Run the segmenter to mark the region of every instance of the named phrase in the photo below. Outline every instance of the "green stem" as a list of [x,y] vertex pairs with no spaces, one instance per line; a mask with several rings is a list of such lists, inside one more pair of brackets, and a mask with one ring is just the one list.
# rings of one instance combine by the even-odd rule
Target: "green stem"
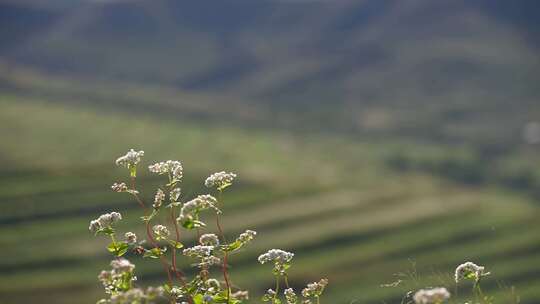
[[288,277],[286,273],[284,276],[284,278],[285,284],[287,288],[290,288],[288,280]]
[[316,296],[316,303],[319,304],[320,304],[320,297],[318,296]]
[[486,300],[486,299],[481,288],[479,283],[477,283],[476,286],[477,291],[478,295],[480,298],[481,302],[488,304],[490,303]]
[[111,239],[113,243],[113,245],[114,243],[116,247],[116,240],[113,232],[112,234],[110,234]]

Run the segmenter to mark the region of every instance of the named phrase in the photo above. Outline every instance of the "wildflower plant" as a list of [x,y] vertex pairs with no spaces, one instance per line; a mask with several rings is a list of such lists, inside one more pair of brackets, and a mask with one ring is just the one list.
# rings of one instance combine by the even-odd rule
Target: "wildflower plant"
[[[419,277],[416,268],[411,272],[401,273],[395,274],[403,278],[392,283],[380,285],[383,287],[397,287],[403,284],[412,283],[416,286],[412,290],[404,286],[408,290],[400,303],[405,304],[411,303],[420,304],[432,304],[455,303],[464,303],[451,299],[452,295],[447,287],[425,287],[418,289]],[[469,297],[465,304],[493,304],[493,298],[488,296],[483,293],[480,287],[480,282],[482,278],[487,276],[491,273],[485,271],[485,267],[477,265],[471,262],[467,262],[457,266],[453,274],[453,280],[456,284],[454,289],[456,296],[460,288],[459,284],[471,281],[473,286],[472,293],[462,293],[461,296]],[[438,277],[444,283],[446,280],[442,277]],[[415,263],[412,264],[415,268]]]
[[[236,304],[243,303],[249,299],[249,292],[232,285],[229,270],[229,254],[236,252],[253,241],[257,234],[254,230],[246,230],[230,242],[225,237],[220,218],[223,210],[223,191],[233,185],[237,175],[223,171],[209,175],[204,184],[208,188],[217,192],[213,194],[201,194],[187,201],[182,195],[181,185],[183,176],[183,164],[179,161],[171,160],[155,163],[147,167],[150,173],[165,177],[165,182],[155,191],[151,206],[145,203],[136,184],[137,172],[145,152],[132,149],[116,160],[116,165],[129,169],[129,180],[116,182],[110,187],[114,192],[130,194],[145,213],[141,218],[146,236],[142,239],[130,231],[124,233],[122,238],[118,237],[116,225],[123,218],[119,212],[106,213],[91,221],[88,229],[97,236],[102,235],[111,239],[106,249],[112,254],[111,269],[101,271],[98,278],[104,288],[106,297],[96,303],[101,304],[140,304],[163,303],[195,304],[214,303]],[[275,290],[269,289],[263,297],[263,301],[282,304],[281,297],[289,304],[302,304],[320,303],[320,298],[328,282],[326,278],[308,285],[302,292],[302,303],[289,285],[287,271],[295,254],[279,249],[272,249],[258,257],[261,264],[273,263],[273,274],[276,280]],[[127,255],[134,258],[144,258],[159,261],[167,277],[167,281],[159,286],[143,288],[137,285],[136,265],[124,257]],[[189,259],[198,270],[189,278],[178,266],[178,258]],[[201,234],[202,229],[212,229],[201,218],[202,213],[209,213],[215,216],[216,231]],[[181,239],[183,230],[196,232],[198,236],[196,244],[185,246]],[[220,277],[212,277],[210,270],[212,266],[220,268]],[[282,296],[280,289],[280,281],[284,281],[286,288]],[[168,223],[160,222],[162,213],[168,218]]]

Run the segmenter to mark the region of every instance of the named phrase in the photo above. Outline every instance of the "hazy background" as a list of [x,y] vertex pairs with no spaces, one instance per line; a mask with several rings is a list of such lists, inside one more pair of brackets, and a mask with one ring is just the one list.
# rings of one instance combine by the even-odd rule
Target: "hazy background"
[[[109,265],[105,239],[93,237],[87,230],[89,220],[106,211],[119,210],[128,219],[119,226],[124,231],[137,225],[141,212],[128,196],[112,193],[108,186],[125,178],[126,172],[114,166],[114,159],[132,148],[145,150],[144,167],[154,160],[179,159],[185,166],[184,200],[203,192],[204,177],[217,170],[235,171],[240,177],[225,197],[225,228],[231,236],[250,228],[260,233],[251,248],[231,258],[233,282],[251,289],[253,304],[272,283],[271,270],[256,263],[256,256],[268,248],[283,248],[297,253],[290,277],[296,288],[326,275],[330,280],[326,303],[399,303],[405,291],[434,284],[453,288],[451,274],[456,265],[468,259],[485,266],[493,273],[484,288],[508,304],[512,285],[525,303],[540,303],[540,5],[537,1],[383,0],[354,1],[262,0],[120,0],[0,0],[0,303],[94,303],[103,293],[95,276]],[[161,266],[133,257],[141,285],[164,280]],[[158,179],[143,172],[144,196],[149,201]],[[397,287],[380,286],[403,279]],[[182,259],[184,268],[189,270],[189,260]]]

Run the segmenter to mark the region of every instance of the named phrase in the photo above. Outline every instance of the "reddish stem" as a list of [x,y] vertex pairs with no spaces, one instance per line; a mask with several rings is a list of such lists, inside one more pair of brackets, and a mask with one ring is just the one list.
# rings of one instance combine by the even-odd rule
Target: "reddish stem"
[[[222,270],[227,289],[227,302],[229,302],[230,294],[230,285],[227,267],[228,259],[228,252],[224,251],[223,261]],[[225,244],[226,242],[224,235],[223,230],[221,226],[219,214],[216,214],[216,224],[221,238],[223,243]]]
[[[184,285],[186,284],[185,279],[184,280],[185,275],[182,271],[177,268],[176,259],[176,249],[177,248],[173,247],[172,258],[172,262],[173,270],[178,280]],[[174,207],[172,207],[171,210],[171,221],[173,222],[175,229],[176,238],[176,242],[179,243],[180,241],[180,232],[177,221],[176,220],[174,212]]]
[[[143,201],[141,200],[136,192],[133,192],[133,194],[135,198],[138,203],[144,210],[145,214],[147,213],[146,207]],[[131,180],[131,186],[133,191],[136,191],[135,184],[135,177],[132,176],[130,180]]]
[[[173,282],[168,263],[167,262],[165,258],[161,254],[160,259],[160,260],[162,264],[165,271],[166,271],[170,287],[171,285],[172,287],[173,283]],[[146,226],[147,238],[154,248],[159,248],[159,247],[152,235],[150,227],[150,221],[146,221]]]
[[[159,248],[152,235],[150,228],[150,220],[146,221],[146,226],[147,238],[150,243],[155,247],[153,248]],[[172,287],[172,279],[169,268],[169,267],[163,257],[161,255],[160,260],[165,271],[166,271],[169,283]],[[148,211],[145,204],[144,203],[136,193],[133,193],[134,196],[139,204],[144,210],[145,217],[146,216],[148,216]],[[131,186],[133,191],[136,191],[135,179],[132,175],[131,180]]]

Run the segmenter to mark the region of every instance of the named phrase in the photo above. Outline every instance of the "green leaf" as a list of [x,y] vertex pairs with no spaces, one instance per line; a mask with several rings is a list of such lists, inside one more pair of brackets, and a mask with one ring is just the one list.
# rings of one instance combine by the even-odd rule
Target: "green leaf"
[[203,300],[203,296],[202,294],[198,294],[194,296],[193,297],[193,303],[196,304],[204,304]]
[[129,249],[129,245],[126,243],[120,243],[120,244],[117,249],[116,256],[118,257],[122,256],[127,253],[128,249]]
[[243,243],[237,240],[234,242],[229,244],[223,245],[219,248],[223,251],[225,251],[230,252],[241,248],[243,244]]
[[111,242],[107,247],[108,251],[112,253],[118,257],[123,256],[128,250],[129,246],[127,243],[121,242]]
[[242,302],[229,296],[229,300],[227,302],[227,291],[225,290],[223,291],[213,297],[213,303],[218,303],[237,304]]
[[194,229],[195,227],[194,221],[190,219],[186,219],[181,222],[182,227],[183,227],[189,230]]
[[185,246],[181,243],[174,240],[168,240],[169,244],[173,247],[177,249],[180,249],[184,247]]
[[130,172],[130,176],[132,177],[136,177],[137,171],[137,170],[136,166],[130,165],[129,168]]
[[166,292],[169,293],[171,292],[172,288],[170,285],[166,284],[164,284],[163,287]]
[[206,224],[203,222],[198,220],[190,219],[192,218],[187,218],[183,220],[182,219],[181,226],[189,230],[196,228],[202,227],[206,227]]
[[221,192],[226,188],[232,185],[232,183],[224,183],[224,184],[217,188],[217,190]]
[[144,253],[143,257],[146,258],[152,258],[156,259],[163,255],[165,251],[165,250],[157,247],[150,250],[148,250]]

